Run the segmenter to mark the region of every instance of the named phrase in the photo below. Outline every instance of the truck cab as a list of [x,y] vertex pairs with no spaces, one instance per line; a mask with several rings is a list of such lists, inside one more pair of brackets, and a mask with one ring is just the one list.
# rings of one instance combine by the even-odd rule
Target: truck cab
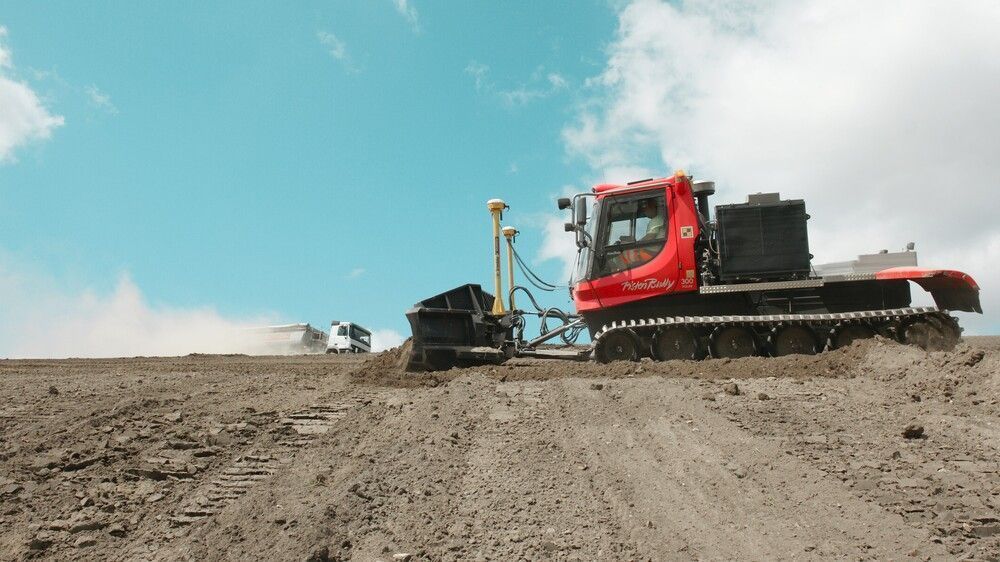
[[326,353],[366,353],[371,351],[371,332],[355,323],[338,321],[332,321]]
[[695,291],[698,287],[695,254],[695,245],[700,229],[689,177],[679,174],[668,178],[641,181],[623,185],[603,184],[595,186],[591,193],[578,196],[573,202],[579,250],[571,291],[578,312],[612,307],[663,294]]

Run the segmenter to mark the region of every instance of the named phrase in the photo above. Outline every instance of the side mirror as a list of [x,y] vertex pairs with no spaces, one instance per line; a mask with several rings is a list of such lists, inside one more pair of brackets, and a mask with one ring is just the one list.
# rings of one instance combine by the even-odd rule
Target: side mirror
[[574,223],[572,223],[568,222],[564,224],[564,228],[565,232],[572,232],[576,231],[577,227]]
[[570,208],[572,204],[571,198],[558,198],[557,202],[559,210],[564,210]]
[[583,199],[578,200],[574,210],[575,220],[576,224],[582,227],[586,224],[587,220],[587,214],[586,201]]

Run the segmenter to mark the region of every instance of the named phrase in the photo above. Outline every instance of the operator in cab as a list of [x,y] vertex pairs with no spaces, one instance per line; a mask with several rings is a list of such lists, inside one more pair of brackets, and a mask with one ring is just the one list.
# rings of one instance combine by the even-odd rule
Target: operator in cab
[[639,211],[641,216],[646,216],[649,220],[646,226],[646,232],[640,240],[644,241],[660,239],[665,237],[665,218],[655,198],[641,200]]

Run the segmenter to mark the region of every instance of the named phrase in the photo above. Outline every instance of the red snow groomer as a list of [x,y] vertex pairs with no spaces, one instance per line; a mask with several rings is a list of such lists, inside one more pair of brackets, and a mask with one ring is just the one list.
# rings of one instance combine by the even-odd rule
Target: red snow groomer
[[[407,368],[433,370],[454,366],[498,362],[517,355],[601,360],[636,360],[644,356],[659,360],[766,355],[811,354],[848,345],[854,340],[878,335],[930,349],[950,349],[959,338],[961,330],[949,311],[982,312],[978,286],[970,276],[959,271],[918,267],[911,243],[905,251],[864,255],[853,261],[812,266],[805,205],[803,200],[782,200],[776,192],[750,195],[745,203],[715,206],[715,217],[710,216],[708,199],[714,192],[714,182],[694,180],[681,171],[670,177],[596,186],[589,192],[559,200],[559,208],[573,210],[565,229],[576,236],[577,264],[569,287],[576,309],[576,314],[538,307],[528,289],[513,284],[514,260],[537,287],[547,290],[557,287],[538,280],[512,247],[514,230],[506,227],[510,287],[507,306],[475,285],[466,285],[418,303],[407,314],[413,334]],[[496,294],[502,295],[500,268],[500,223],[503,201],[490,201],[494,222],[494,277]],[[583,329],[590,333],[591,345],[564,350],[538,347],[558,337],[570,344]],[[911,282],[930,292],[936,307],[912,307]],[[523,336],[526,315],[542,318],[542,335],[527,342]],[[514,305],[514,293],[524,291],[536,310],[519,310]],[[558,318],[560,326],[550,331],[546,323]]]

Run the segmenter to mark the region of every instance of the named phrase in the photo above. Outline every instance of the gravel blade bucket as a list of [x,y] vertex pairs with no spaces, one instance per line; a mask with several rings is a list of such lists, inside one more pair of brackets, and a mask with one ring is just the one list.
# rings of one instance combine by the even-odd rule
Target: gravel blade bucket
[[407,371],[428,371],[445,370],[455,366],[466,366],[501,363],[507,358],[503,344],[511,338],[511,330],[505,317],[497,317],[490,314],[494,300],[494,296],[484,292],[479,284],[467,284],[416,303],[406,314],[411,327],[412,337],[405,347],[401,358]]

